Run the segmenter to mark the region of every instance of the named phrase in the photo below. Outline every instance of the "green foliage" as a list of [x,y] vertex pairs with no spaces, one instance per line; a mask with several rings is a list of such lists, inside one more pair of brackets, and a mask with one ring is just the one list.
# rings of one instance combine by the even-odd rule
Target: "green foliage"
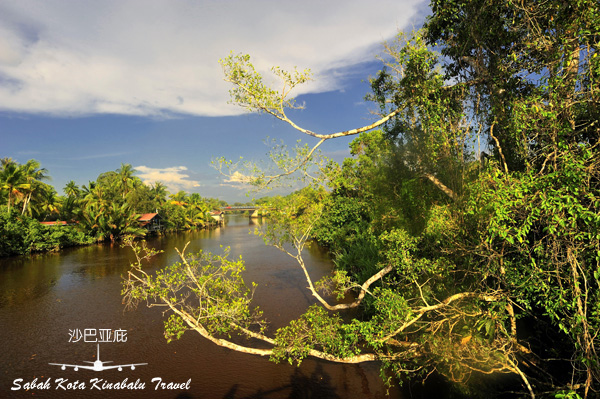
[[27,230],[27,234],[25,239],[29,244],[29,252],[41,252],[57,250],[67,247],[81,245],[90,244],[93,240],[74,226],[44,226],[34,220],[30,220]]
[[314,225],[320,219],[323,209],[323,204],[321,200],[326,194],[322,187],[314,188],[310,186],[284,197],[275,197],[271,203],[272,211],[269,212],[269,223],[265,225],[262,229],[257,229],[255,233],[261,235],[264,241],[268,245],[272,245],[287,252],[285,248],[286,244],[292,244],[299,255],[304,247],[306,241],[310,236]]
[[371,217],[367,204],[363,201],[357,198],[343,196],[333,195],[325,198],[323,213],[313,231],[313,236],[319,243],[328,247],[335,253],[343,249],[339,246],[346,241],[352,241],[354,237],[359,236],[368,228]]
[[[296,106],[294,99],[286,99],[287,95],[298,85],[310,80],[311,76],[310,70],[305,70],[301,72],[296,69],[291,72],[286,71],[278,67],[272,67],[271,72],[281,80],[282,87],[281,91],[272,89],[268,86],[264,84],[262,76],[256,70],[250,61],[250,55],[234,54],[232,53],[226,58],[219,61],[224,71],[225,79],[233,83],[234,87],[230,92],[232,103],[239,105],[252,112],[268,112],[280,118],[285,118],[285,108],[303,108]],[[283,96],[284,101],[281,100]]]
[[1,184],[0,188],[7,196],[7,208],[9,212],[15,200],[15,198],[22,196],[24,191],[30,189],[30,183],[27,182],[24,169],[11,159],[7,159],[2,161],[2,168],[0,172],[0,180]]
[[[106,240],[116,241],[129,234],[144,235],[146,231],[137,220],[140,214],[158,212],[167,230],[185,230],[205,227],[213,223],[208,211],[227,204],[218,200],[201,198],[196,192],[188,197],[183,191],[173,197],[186,200],[180,203],[167,201],[167,190],[163,183],[157,182],[149,187],[133,174],[137,172],[128,164],[122,164],[119,169],[100,174],[96,180],[80,187],[73,181],[68,182],[64,188],[65,196],[59,197],[54,189],[42,181],[48,179],[47,172],[36,160],[30,160],[22,166],[9,158],[4,158],[0,170],[0,204],[5,204],[7,209],[3,229],[5,238],[0,256],[54,250],[67,246]],[[70,225],[52,228],[34,223],[31,219],[57,221],[66,221]],[[21,216],[11,215],[17,211]]]
[[444,77],[439,68],[439,55],[427,47],[422,30],[409,35],[400,33],[396,41],[386,45],[385,66],[371,82],[373,94],[366,97],[377,103],[383,113],[389,113],[391,109],[399,109],[399,115],[385,124],[385,132],[394,141],[386,144],[394,151],[395,166],[405,180],[417,178],[429,181],[450,198],[456,199],[462,188],[466,163],[471,155],[465,145],[476,142],[477,132],[469,126],[466,97],[467,92],[462,85],[444,86]]
[[40,168],[40,163],[32,159],[21,165],[10,158],[3,158],[0,170],[0,193],[7,196],[6,201],[9,212],[12,206],[18,206],[21,214],[35,217],[39,219],[43,219],[52,214],[57,213],[56,200],[56,194],[53,188],[42,181],[50,179],[45,168]]
[[381,261],[381,247],[380,243],[374,235],[366,229],[355,236],[340,236],[335,247],[339,248],[333,253],[334,257],[334,262],[337,271],[344,271],[348,273],[352,279],[361,284],[378,271],[377,267]]
[[218,255],[202,252],[195,255],[185,256],[181,253],[182,261],[159,270],[153,275],[147,274],[142,268],[142,261],[156,254],[155,250],[146,247],[145,242],[136,243],[129,237],[124,243],[133,249],[138,261],[133,264],[129,277],[124,283],[122,292],[129,307],[136,307],[140,301],[166,304],[173,313],[165,323],[165,336],[168,340],[179,339],[186,330],[194,328],[211,335],[229,335],[241,328],[245,329],[255,325],[262,326],[261,313],[258,308],[251,308],[250,305],[256,285],[246,286],[242,274],[245,268],[242,259],[228,260],[229,248],[226,248],[223,255]]
[[45,226],[36,220],[23,215],[19,215],[16,210],[13,209],[9,212],[4,208],[0,210],[0,256],[23,255],[37,252],[52,251],[67,247],[88,244],[92,242],[91,238],[80,231],[73,226]]
[[121,205],[117,203],[89,203],[80,222],[81,228],[99,241],[107,240],[114,241],[125,235],[130,235],[134,234],[144,236],[145,230],[139,226],[138,215],[132,212],[128,204],[125,203]]
[[95,182],[90,182],[88,187],[84,186],[82,195],[78,202],[80,207],[78,217],[84,230],[98,239],[115,241],[126,235],[135,234],[144,236],[145,230],[140,228],[137,219],[140,213],[158,213],[162,220],[162,224],[167,231],[175,231],[202,228],[210,224],[212,220],[208,214],[211,209],[209,203],[215,204],[195,193],[189,195],[183,191],[171,195],[171,201],[167,201],[167,189],[162,183],[157,182],[152,186],[145,185],[139,178],[133,176],[134,171],[129,164],[122,164],[119,169],[101,174]]
[[185,193],[181,192],[179,196],[172,196],[173,200],[164,204],[161,208],[161,213],[164,217],[167,230],[172,230],[176,231],[202,228],[213,222],[208,213],[210,209],[208,203],[198,195],[195,197],[185,198]]
[[299,139],[294,146],[290,148],[281,141],[272,140],[264,141],[270,147],[266,162],[247,161],[242,157],[236,162],[221,157],[213,160],[212,165],[231,182],[252,185],[256,191],[263,189],[270,189],[275,186],[288,187],[298,186],[299,182],[310,184],[319,179],[326,169],[328,160],[314,147],[310,147]]
[[[274,245],[296,259],[306,275],[311,293],[327,310],[361,309],[356,318],[349,321],[314,304],[306,313],[275,333],[275,340],[259,337],[273,346],[272,360],[299,363],[309,355],[336,361],[376,358],[397,377],[426,376],[436,371],[471,394],[492,375],[508,373],[520,380],[522,393],[554,395],[558,397],[590,397],[600,383],[599,337],[600,325],[600,160],[598,155],[600,110],[599,3],[591,0],[507,1],[460,0],[431,2],[432,13],[422,30],[385,45],[384,68],[371,82],[373,99],[385,117],[368,127],[327,135],[318,134],[296,126],[284,112],[297,106],[288,96],[292,88],[308,79],[308,72],[273,70],[283,85],[282,91],[267,86],[246,55],[233,55],[221,61],[226,79],[233,84],[232,101],[250,111],[269,113],[304,133],[322,139],[313,149],[299,146],[294,153],[276,145],[272,157],[281,173],[266,174],[259,167],[234,177],[263,186],[308,167],[314,150],[326,139],[362,133],[351,145],[352,156],[341,165],[317,163],[322,174],[315,185],[271,202],[271,222],[258,232],[268,245]],[[224,301],[205,313],[176,296],[181,286],[193,291],[191,280],[219,274],[213,269],[185,270],[186,261],[156,275],[157,280],[142,278],[143,291],[127,291],[167,303],[178,316],[167,323],[168,336],[175,337],[191,326],[205,336],[228,334],[236,328],[219,317],[221,310],[240,304],[235,293],[219,298]],[[355,302],[332,305],[317,293],[302,260],[302,251],[311,238],[329,247],[335,257],[336,271],[316,285],[340,296],[352,292]],[[248,320],[246,295],[233,319]],[[228,274],[226,284],[237,285],[238,277]],[[366,133],[379,125],[384,129]]]
[[239,162],[233,162],[221,157],[213,161],[213,166],[223,174],[227,176],[230,181],[250,184],[258,188],[270,188],[274,184],[298,180],[309,181],[315,179],[315,174],[321,174],[328,161],[316,150],[327,138],[296,125],[286,114],[287,109],[303,109],[304,105],[297,105],[295,99],[291,95],[295,87],[311,80],[311,70],[298,71],[296,67],[291,71],[287,71],[279,67],[272,67],[271,71],[279,85],[276,89],[265,83],[263,78],[250,61],[250,55],[235,54],[231,53],[227,58],[219,60],[225,76],[225,80],[234,85],[230,92],[231,102],[251,112],[267,113],[301,131],[306,134],[322,139],[312,148],[298,140],[296,145],[290,151],[285,144],[274,141],[270,143],[271,149],[268,154],[270,164],[266,165],[249,161],[244,161],[241,157]]
[[274,349],[270,359],[278,363],[283,360],[287,360],[291,364],[295,363],[299,365],[309,355],[311,350],[316,349],[340,358],[350,357],[359,353],[357,336],[346,333],[347,329],[339,315],[330,316],[327,311],[320,306],[314,304],[299,319],[291,321],[289,325],[277,330]]
[[167,342],[171,342],[173,340],[179,340],[184,333],[190,327],[186,326],[186,325],[184,320],[179,316],[175,314],[171,314],[168,319],[164,323],[165,338],[167,339]]
[[542,175],[534,173],[515,174],[509,177],[500,175],[492,176],[494,189],[486,192],[486,196],[480,200],[486,203],[485,211],[489,216],[489,224],[484,239],[489,252],[503,257],[503,263],[494,262],[490,271],[512,294],[515,301],[530,312],[541,311],[561,333],[568,337],[571,343],[579,353],[578,361],[596,368],[598,364],[598,357],[588,349],[599,344],[591,332],[600,329],[600,320],[598,287],[600,221],[596,188],[592,183],[598,161],[597,154],[582,145],[578,150],[561,153],[559,167],[549,166],[548,172]]
[[557,399],[581,399],[581,396],[574,391],[570,390],[568,391],[562,391],[558,392],[553,396]]
[[25,240],[27,234],[26,229],[27,225],[22,220],[17,218],[17,213],[13,210],[9,212],[2,207],[2,211],[0,213],[0,256],[7,256],[27,253],[29,249]]

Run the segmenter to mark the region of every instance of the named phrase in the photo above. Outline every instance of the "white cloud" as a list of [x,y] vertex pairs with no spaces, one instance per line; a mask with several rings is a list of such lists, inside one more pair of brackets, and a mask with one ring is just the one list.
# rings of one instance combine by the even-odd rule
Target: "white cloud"
[[233,189],[249,192],[252,188],[253,187],[244,184],[238,183],[221,183],[217,185],[220,187],[234,188]]
[[226,182],[231,183],[248,183],[248,182],[253,180],[255,178],[252,176],[245,175],[237,171],[233,171],[235,172],[223,180]]
[[258,69],[267,70],[269,66],[311,68],[318,79],[304,88],[303,92],[316,92],[340,88],[339,69],[373,58],[374,46],[395,34],[396,30],[409,24],[424,0],[374,0],[368,3],[358,0],[334,1],[313,0],[300,2],[256,0],[175,2],[164,0],[96,0],[67,1],[5,0],[0,5],[0,110],[69,115],[104,113],[139,115],[157,115],[177,113],[212,116],[237,114],[242,110],[227,104],[229,85],[223,81],[218,59],[227,56],[231,50],[251,54]]
[[253,188],[250,183],[255,177],[249,175],[245,175],[238,171],[234,171],[231,175],[225,175],[223,178],[224,183],[219,184],[220,187],[227,187],[245,191],[251,191]]
[[189,180],[189,175],[184,173],[187,169],[185,166],[177,166],[165,168],[153,168],[141,165],[133,168],[138,171],[137,176],[146,184],[153,184],[157,181],[162,182],[166,186],[170,193],[176,193],[181,190],[187,191],[200,186],[200,182],[193,180]]

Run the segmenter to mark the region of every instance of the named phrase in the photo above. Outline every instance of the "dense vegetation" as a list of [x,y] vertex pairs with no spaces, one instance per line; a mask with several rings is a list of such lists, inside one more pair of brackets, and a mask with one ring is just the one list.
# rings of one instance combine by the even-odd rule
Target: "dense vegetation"
[[[334,251],[338,273],[348,274],[360,284],[386,265],[394,268],[364,303],[364,317],[341,335],[367,345],[398,375],[439,373],[473,396],[501,380],[499,391],[514,389],[515,380],[486,376],[510,373],[521,380],[522,388],[531,395],[592,397],[600,387],[600,364],[597,352],[600,329],[600,176],[599,172],[600,60],[598,56],[600,8],[597,2],[532,2],[432,1],[432,12],[423,30],[387,46],[386,66],[372,81],[373,94],[368,97],[377,103],[383,115],[398,111],[379,131],[364,133],[351,144],[353,156],[330,179],[331,194],[325,195],[322,215],[312,235]],[[436,46],[442,54],[434,53],[428,46]]]
[[[378,104],[384,115],[399,109],[398,114],[384,125],[383,130],[363,134],[351,144],[354,158],[346,161],[330,181],[331,193],[325,196],[323,215],[313,230],[315,238],[333,249],[338,269],[360,282],[390,263],[394,269],[366,301],[363,318],[351,333],[359,335],[397,375],[439,373],[471,396],[500,381],[499,391],[515,389],[510,380],[486,375],[513,374],[530,396],[585,397],[597,395],[600,381],[600,364],[597,352],[600,329],[600,171],[598,141],[600,137],[600,59],[598,55],[600,11],[597,1],[497,2],[469,1],[454,2],[432,1],[432,12],[423,30],[387,46],[386,66],[372,81],[373,94],[368,97]],[[441,55],[427,47],[436,45]]]
[[[165,185],[159,181],[149,187],[134,175],[136,171],[128,164],[122,164],[119,169],[103,173],[94,181],[80,187],[71,181],[64,186],[64,196],[59,196],[53,187],[43,181],[49,180],[48,171],[40,166],[39,162],[31,160],[22,165],[9,158],[3,158],[0,169],[0,256],[4,256],[52,250],[99,241],[117,241],[125,235],[146,235],[146,230],[140,226],[138,219],[142,213],[159,213],[162,231],[186,230],[205,227],[213,222],[208,212],[228,204],[222,201],[202,197],[196,193],[188,194],[182,191],[169,195]],[[42,225],[41,221],[65,221],[67,225]]]
[[[318,303],[288,326],[270,333],[259,310],[251,308],[252,290],[244,288],[239,261],[181,255],[181,262],[161,271],[155,280],[141,271],[141,262],[153,252],[134,245],[139,258],[123,291],[131,306],[142,300],[163,302],[173,313],[166,325],[167,337],[174,338],[191,328],[222,347],[299,363],[307,356],[348,363],[377,360],[399,380],[423,381],[433,374],[444,377],[458,394],[490,396],[496,394],[571,398],[597,396],[600,389],[599,337],[600,329],[600,108],[599,5],[597,1],[469,0],[431,2],[432,13],[422,29],[385,45],[384,68],[371,80],[372,93],[367,97],[377,105],[381,118],[367,127],[335,133],[319,133],[297,126],[285,111],[301,108],[288,93],[310,78],[310,71],[272,69],[282,88],[270,88],[245,55],[233,54],[221,61],[227,81],[233,83],[232,101],[252,112],[264,112],[319,140],[313,148],[297,146],[291,154],[279,147],[270,155],[279,173],[220,160],[219,167],[238,179],[262,187],[297,174],[315,184],[271,205],[270,221],[260,233],[267,244],[276,246],[294,258],[306,274],[309,289]],[[304,266],[301,253],[311,238],[330,248],[336,264],[334,275],[314,284]],[[341,165],[325,164],[316,150],[326,139],[361,134],[351,145],[353,157]],[[233,332],[264,341],[269,350],[242,346],[225,339]],[[337,313],[360,307],[360,316],[348,321]],[[352,292],[350,302],[332,304],[331,293],[341,297]]]

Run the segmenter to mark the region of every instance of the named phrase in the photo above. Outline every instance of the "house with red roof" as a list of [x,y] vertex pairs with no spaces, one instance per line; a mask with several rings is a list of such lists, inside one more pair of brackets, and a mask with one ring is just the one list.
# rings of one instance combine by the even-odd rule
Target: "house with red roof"
[[210,212],[210,217],[211,215],[212,219],[216,221],[217,223],[222,224],[224,223],[224,215],[225,213],[219,210],[214,210]]
[[162,230],[161,218],[158,213],[148,213],[142,214],[138,217],[138,222],[140,223],[140,227],[146,228],[149,231],[158,231]]

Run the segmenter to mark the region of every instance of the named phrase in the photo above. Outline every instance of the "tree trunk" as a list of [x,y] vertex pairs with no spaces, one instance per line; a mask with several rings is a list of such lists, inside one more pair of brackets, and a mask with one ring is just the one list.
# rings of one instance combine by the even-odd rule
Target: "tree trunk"
[[444,184],[441,181],[431,174],[423,171],[422,175],[432,182],[432,183],[453,200],[456,201],[458,198],[457,194],[452,190]]

